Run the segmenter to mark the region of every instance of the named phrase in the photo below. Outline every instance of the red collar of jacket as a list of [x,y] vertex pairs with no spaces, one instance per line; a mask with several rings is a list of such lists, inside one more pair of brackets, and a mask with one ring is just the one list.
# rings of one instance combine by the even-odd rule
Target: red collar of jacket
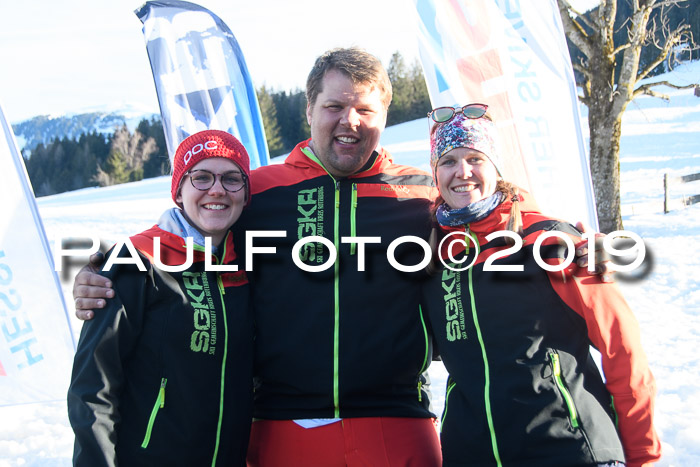
[[[160,238],[160,259],[161,263],[169,266],[182,265],[186,260],[186,248],[185,239],[177,235],[164,230],[155,225],[153,227],[139,234],[130,237],[132,244],[153,263],[154,240],[155,236]],[[226,234],[225,242],[223,264],[230,264],[236,257],[231,231]],[[195,249],[193,250],[193,262],[203,262],[205,258],[205,252]],[[212,264],[216,264],[216,260],[212,260]]]
[[[309,145],[311,139],[307,139],[296,146],[285,160],[285,164],[288,164],[298,168],[304,168],[318,172],[321,174],[327,174],[327,170],[305,154],[302,149],[312,150]],[[359,171],[347,178],[362,177],[370,176],[381,173],[393,164],[393,159],[389,152],[382,148],[375,150],[366,165]]]

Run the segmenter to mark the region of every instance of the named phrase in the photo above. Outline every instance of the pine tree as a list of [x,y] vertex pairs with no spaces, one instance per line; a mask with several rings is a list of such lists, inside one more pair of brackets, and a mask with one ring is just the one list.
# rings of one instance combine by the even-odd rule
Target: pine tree
[[420,63],[416,59],[409,69],[405,64],[404,59],[398,51],[392,55],[387,71],[393,88],[393,100],[388,112],[387,125],[393,125],[424,117],[430,111],[431,107],[428,91]]
[[143,172],[144,162],[155,152],[156,146],[154,138],[146,137],[136,130],[132,136],[125,125],[116,130],[111,140],[110,154],[103,168],[98,166],[98,172],[94,179],[102,186],[117,184],[129,181],[137,181],[143,179]]
[[106,171],[109,176],[109,181],[108,185],[120,184],[129,180],[129,171],[127,167],[127,163],[123,154],[118,150],[113,150],[107,160],[106,167]]
[[284,153],[284,145],[277,116],[277,110],[271,94],[264,85],[257,91],[257,96],[262,116],[268,149],[271,157]]
[[293,91],[285,91],[273,93],[272,98],[276,109],[278,122],[280,122],[280,130],[283,141],[283,152],[289,151],[299,142],[310,138],[310,129],[306,117],[306,100],[304,91],[297,89]]
[[393,95],[392,102],[388,112],[387,125],[392,125],[406,121],[406,116],[409,110],[410,88],[410,83],[408,82],[405,64],[403,58],[399,52],[395,52],[392,56],[388,67],[387,72],[392,85]]
[[155,143],[155,150],[143,164],[143,178],[150,178],[170,174],[170,161],[167,149],[162,123],[159,117],[153,117],[150,121],[146,119],[142,120],[136,130],[147,138],[152,138]]

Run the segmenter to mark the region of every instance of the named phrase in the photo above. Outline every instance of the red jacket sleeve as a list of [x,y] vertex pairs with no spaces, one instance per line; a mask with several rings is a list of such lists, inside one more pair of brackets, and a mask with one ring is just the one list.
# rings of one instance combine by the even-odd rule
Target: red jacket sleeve
[[584,318],[587,326],[589,339],[601,354],[606,386],[613,398],[613,403],[618,419],[618,427],[624,450],[628,467],[649,465],[661,457],[661,444],[653,425],[654,412],[655,382],[642,347],[639,325],[616,283],[602,283],[597,276],[591,276],[584,271],[571,269],[566,272],[549,272],[550,281],[555,290],[568,306]]

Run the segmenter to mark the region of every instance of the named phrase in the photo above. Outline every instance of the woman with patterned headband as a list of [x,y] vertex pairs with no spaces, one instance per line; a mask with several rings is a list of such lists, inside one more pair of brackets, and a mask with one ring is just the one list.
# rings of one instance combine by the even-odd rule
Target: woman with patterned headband
[[[440,194],[434,206],[436,271],[426,288],[425,299],[438,347],[449,376],[441,432],[444,465],[592,466],[611,465],[643,466],[660,458],[660,441],[653,428],[654,381],[641,346],[638,324],[616,285],[595,280],[564,264],[567,251],[558,237],[570,237],[576,245],[582,235],[569,224],[540,214],[529,194],[503,179],[501,170],[508,155],[498,151],[496,128],[482,103],[457,108],[445,107],[431,111],[431,166]],[[589,352],[590,344],[601,352],[605,383]]]
[[252,413],[252,378],[253,328],[245,271],[227,272],[220,267],[237,263],[229,226],[236,222],[251,196],[248,183],[249,158],[243,145],[226,131],[206,130],[186,138],[177,149],[173,162],[172,197],[178,207],[166,211],[154,227],[130,238],[139,255],[135,260],[129,247],[115,248],[109,253],[103,274],[113,280],[115,295],[95,318],[84,323],[75,359],[68,397],[69,418],[76,436],[73,462],[75,466],[120,465],[180,465],[184,466],[245,465]]

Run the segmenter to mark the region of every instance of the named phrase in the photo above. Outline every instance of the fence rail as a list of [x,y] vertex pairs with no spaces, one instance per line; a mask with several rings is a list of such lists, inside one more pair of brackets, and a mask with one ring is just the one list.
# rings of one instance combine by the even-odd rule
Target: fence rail
[[[669,213],[669,186],[672,184],[682,184],[700,180],[700,173],[691,174],[678,177],[669,177],[668,173],[664,173],[664,213]],[[683,201],[683,205],[688,206],[700,202],[700,194],[687,197],[684,197]]]

